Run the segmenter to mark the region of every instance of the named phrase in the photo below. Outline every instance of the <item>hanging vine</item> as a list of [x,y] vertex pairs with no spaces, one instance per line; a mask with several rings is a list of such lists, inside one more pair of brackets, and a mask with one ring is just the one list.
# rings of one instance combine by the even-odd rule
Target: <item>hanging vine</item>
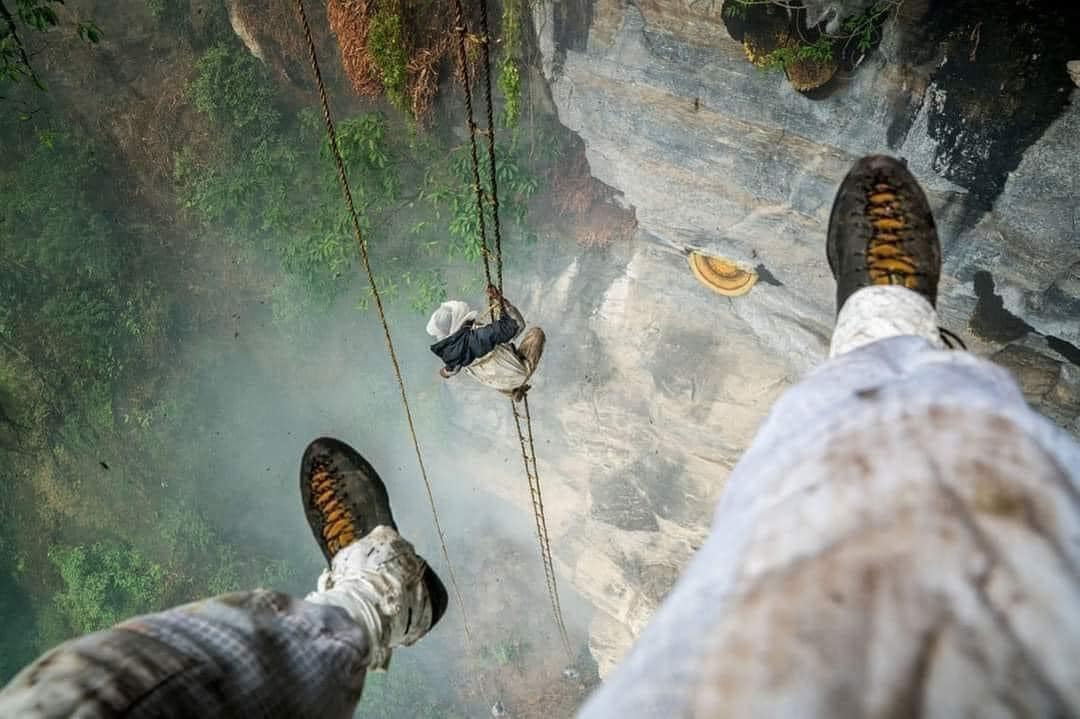
[[502,19],[502,31],[498,78],[498,86],[503,95],[505,105],[501,118],[503,126],[507,128],[517,127],[521,112],[521,69],[522,29],[522,0],[504,0]]

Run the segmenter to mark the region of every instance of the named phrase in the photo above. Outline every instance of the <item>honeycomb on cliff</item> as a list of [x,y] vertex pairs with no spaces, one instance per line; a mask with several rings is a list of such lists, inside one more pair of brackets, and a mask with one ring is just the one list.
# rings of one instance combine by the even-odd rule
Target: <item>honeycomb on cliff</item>
[[786,30],[770,35],[763,35],[750,31],[745,34],[743,41],[744,51],[749,61],[757,67],[764,69],[782,68],[794,88],[802,92],[819,88],[831,80],[838,68],[837,62],[832,58],[831,53],[819,52],[806,52],[805,48],[813,48],[817,45],[809,45]]
[[741,268],[734,262],[725,258],[709,255],[696,251],[690,251],[688,258],[689,266],[695,277],[703,284],[719,294],[730,297],[740,296],[749,292],[757,281],[758,277],[754,271]]

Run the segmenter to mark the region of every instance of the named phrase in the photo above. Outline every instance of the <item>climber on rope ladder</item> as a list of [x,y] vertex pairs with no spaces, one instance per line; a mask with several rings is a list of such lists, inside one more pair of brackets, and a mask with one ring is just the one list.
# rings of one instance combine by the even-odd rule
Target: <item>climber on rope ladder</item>
[[[497,390],[517,401],[521,400],[530,388],[527,383],[536,369],[544,348],[545,335],[541,327],[533,327],[524,333],[517,347],[513,342],[524,330],[525,322],[520,312],[493,286],[488,286],[487,293],[491,303],[487,312],[480,316],[463,301],[455,300],[444,302],[432,315],[427,325],[427,333],[437,340],[429,349],[445,363],[439,373],[446,380],[463,370],[482,384]],[[497,306],[502,310],[497,319],[494,310]]]

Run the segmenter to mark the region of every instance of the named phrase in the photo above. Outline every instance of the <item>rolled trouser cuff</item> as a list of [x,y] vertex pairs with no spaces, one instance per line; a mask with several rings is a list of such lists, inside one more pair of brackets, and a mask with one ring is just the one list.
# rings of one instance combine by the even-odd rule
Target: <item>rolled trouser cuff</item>
[[830,348],[830,358],[846,353],[882,339],[898,336],[916,336],[925,338],[935,347],[944,349],[945,345],[941,338],[937,312],[927,299],[918,293],[903,287],[892,285],[875,285],[859,289],[848,298],[838,314]]
[[390,527],[380,526],[335,555],[330,569],[323,572],[318,581],[317,590],[304,599],[309,602],[340,607],[367,633],[370,641],[369,668],[378,669],[387,667],[393,647],[413,643],[429,629],[432,623],[432,606],[423,579],[427,565],[415,552],[412,545]]

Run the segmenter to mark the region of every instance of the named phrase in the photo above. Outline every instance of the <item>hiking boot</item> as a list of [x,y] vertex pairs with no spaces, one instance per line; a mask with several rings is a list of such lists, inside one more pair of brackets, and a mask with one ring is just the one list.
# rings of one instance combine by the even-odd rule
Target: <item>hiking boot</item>
[[448,600],[445,588],[434,571],[397,532],[385,486],[375,470],[362,456],[347,444],[331,438],[320,438],[310,444],[303,455],[300,476],[301,492],[305,513],[316,540],[330,567],[319,579],[318,592],[308,596],[306,601],[342,607],[357,623],[366,628],[372,641],[372,667],[384,666],[394,646],[412,644],[434,626],[445,612]]
[[375,470],[361,455],[348,445],[335,439],[323,437],[311,442],[303,455],[300,478],[301,495],[307,519],[322,552],[329,563],[342,548],[371,532],[376,527],[382,525],[397,530],[392,514],[386,487]]
[[886,156],[866,156],[855,163],[838,190],[831,214],[827,239],[827,255],[830,268],[837,283],[837,314],[852,294],[862,288],[875,285],[900,286],[918,293],[935,306],[941,265],[941,252],[933,218],[928,202],[918,183],[902,161]]

